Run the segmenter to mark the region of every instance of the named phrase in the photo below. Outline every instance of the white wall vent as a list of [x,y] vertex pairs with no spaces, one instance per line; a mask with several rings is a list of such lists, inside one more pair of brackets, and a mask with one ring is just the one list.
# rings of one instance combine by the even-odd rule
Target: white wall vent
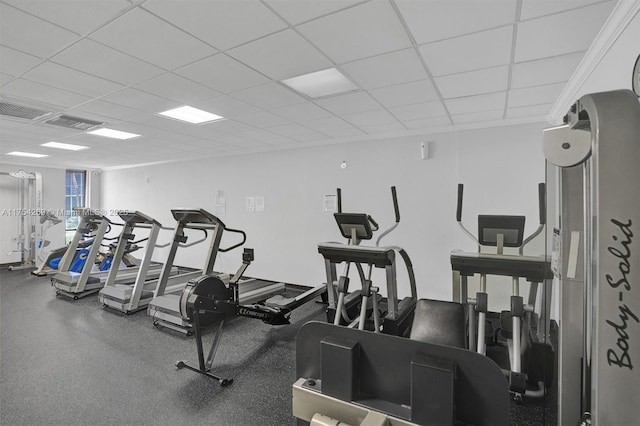
[[0,115],[31,120],[36,120],[51,114],[53,112],[40,109],[30,107],[9,102],[4,100],[0,100]]
[[100,126],[104,125],[106,123],[71,116],[65,115],[61,115],[44,122],[48,124],[74,129],[81,130],[88,130]]

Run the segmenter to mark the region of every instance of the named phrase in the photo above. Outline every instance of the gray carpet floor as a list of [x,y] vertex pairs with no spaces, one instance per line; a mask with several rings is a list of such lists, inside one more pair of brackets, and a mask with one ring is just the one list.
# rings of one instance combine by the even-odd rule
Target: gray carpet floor
[[[94,294],[76,301],[56,296],[48,278],[30,276],[28,271],[9,271],[1,269],[0,277],[0,424],[5,425],[169,425],[194,424],[223,425],[293,425],[291,413],[291,386],[295,379],[295,337],[300,326],[308,320],[323,318],[324,306],[311,302],[293,312],[291,325],[273,327],[249,318],[236,318],[227,321],[213,371],[235,379],[232,385],[222,388],[212,379],[175,366],[176,360],[185,360],[197,366],[195,339],[173,331],[156,329],[146,311],[127,315],[103,308]],[[212,334],[205,335],[206,351]]]
[[[175,366],[176,360],[185,360],[197,366],[195,339],[170,330],[158,330],[144,311],[129,315],[103,308],[94,295],[75,301],[57,296],[48,278],[31,276],[28,271],[8,271],[2,267],[0,271],[0,425],[162,425],[204,424],[213,425],[295,425],[291,413],[291,386],[295,379],[295,340],[298,330],[306,321],[324,319],[324,305],[311,302],[293,312],[291,325],[273,327],[249,318],[234,318],[226,322],[225,331],[214,364],[214,372],[235,379],[232,385],[222,388],[212,379]],[[515,425],[555,425],[555,395],[545,401],[531,401],[512,406],[511,423]],[[208,333],[205,337],[206,350],[213,334]]]

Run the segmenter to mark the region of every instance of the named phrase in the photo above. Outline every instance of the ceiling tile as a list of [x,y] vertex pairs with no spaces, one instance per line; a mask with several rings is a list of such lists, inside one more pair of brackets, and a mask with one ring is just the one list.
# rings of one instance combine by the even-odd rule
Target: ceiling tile
[[14,78],[14,76],[0,72],[0,87],[5,85],[6,84]]
[[277,135],[272,134],[264,139],[263,141],[268,144],[274,146],[280,146],[297,145],[298,142],[292,139]]
[[118,50],[129,54],[163,68],[170,70],[185,65],[216,53],[217,50],[199,40],[141,9],[136,8],[122,16],[90,35],[90,38]]
[[296,25],[309,20],[325,15],[361,2],[363,0],[325,0],[321,1],[313,0],[265,0],[266,4],[272,8],[283,18],[292,25]]
[[179,69],[174,72],[206,86],[224,93],[229,93],[255,86],[268,82],[269,80],[265,77],[235,60],[223,54],[218,54]]
[[261,112],[252,114],[244,115],[239,116],[235,118],[236,120],[249,125],[259,127],[268,128],[285,125],[291,123],[289,121],[281,117],[266,111]]
[[602,2],[602,0],[573,0],[551,1],[529,0],[523,0],[520,18],[522,20],[529,19],[560,12],[571,9],[580,8],[595,3]]
[[294,136],[291,138],[302,143],[311,143],[316,142],[323,141],[327,140],[327,136],[321,133],[317,132],[310,132],[312,133],[308,133]]
[[44,102],[51,105],[69,108],[88,101],[92,98],[38,83],[22,79],[16,79],[2,87],[2,94],[14,97],[17,99],[31,100],[37,102]]
[[270,131],[278,134],[283,136],[294,137],[301,135],[312,133],[315,131],[307,127],[297,124],[289,124],[287,125],[276,126],[269,128]]
[[510,63],[513,30],[512,25],[466,36],[459,37],[421,46],[419,49],[427,65],[433,76],[439,76],[502,65]]
[[412,130],[423,129],[428,129],[436,127],[451,126],[451,121],[448,116],[441,116],[443,117],[427,118],[428,119],[410,120],[404,121],[403,123],[407,128]]
[[271,112],[295,122],[300,122],[313,120],[332,116],[332,114],[310,102],[273,109]]
[[234,118],[262,112],[262,110],[254,106],[242,101],[226,95],[195,102],[192,106],[228,118]]
[[504,110],[497,110],[493,111],[485,111],[462,114],[451,115],[454,125],[458,124],[485,121],[494,121],[499,120],[503,118]]
[[362,112],[354,114],[343,115],[342,118],[345,120],[358,127],[369,126],[373,126],[379,124],[383,124],[396,123],[397,119],[386,110],[378,109],[378,110]]
[[8,74],[18,77],[24,73],[38,65],[43,59],[17,51],[4,46],[0,46],[0,72]]
[[508,108],[506,116],[508,118],[533,117],[538,116],[542,118],[547,116],[553,107],[553,103],[546,104],[527,106],[522,107]]
[[126,9],[131,7],[131,3],[125,0],[57,0],[53,1],[49,0],[5,0],[6,2],[32,14],[82,35],[84,35],[115,17]]
[[33,123],[19,130],[29,138],[40,141],[40,143],[43,143],[43,139],[54,140],[52,139],[63,138],[84,133],[82,130],[63,128],[59,126],[54,126],[41,123]]
[[298,30],[316,46],[337,63],[343,63],[363,58],[406,48],[411,46],[410,40],[391,5],[386,2],[375,1],[359,5],[351,8],[299,26]]
[[163,130],[162,135],[158,138],[175,142],[180,142],[185,140],[185,135],[193,136],[198,135],[199,131],[193,132],[193,129],[199,127],[199,125],[195,125],[178,120],[165,117],[152,113],[148,113],[144,116],[136,119],[135,122],[150,127],[158,128]]
[[25,74],[23,78],[66,90],[92,97],[99,97],[118,90],[123,89],[122,85],[109,81],[72,69],[50,62],[46,62]]
[[323,131],[323,133],[332,138],[337,138],[350,137],[363,135],[366,133],[358,128],[352,127],[347,127],[349,128],[333,129]]
[[473,1],[431,1],[395,0],[415,40],[419,44],[435,41],[484,30],[495,27],[511,24],[516,18],[516,2],[511,0],[493,0],[489,6],[487,2]]
[[322,132],[341,129],[349,128],[353,127],[348,123],[340,118],[336,117],[328,117],[325,118],[303,122],[303,125],[317,131]]
[[397,122],[375,124],[366,126],[361,126],[360,129],[369,134],[375,135],[376,134],[382,134],[394,132],[402,132],[407,130],[407,127],[400,123],[396,121]]
[[554,103],[558,96],[559,96],[565,85],[563,82],[558,84],[554,84],[520,89],[514,89],[509,91],[509,95],[508,108],[549,103]]
[[508,65],[492,68],[456,74],[434,78],[434,80],[442,95],[446,99],[499,91],[506,90],[508,81]]
[[361,112],[376,110],[380,108],[380,104],[368,94],[364,92],[356,92],[317,100],[316,104],[326,109],[339,116]]
[[419,81],[391,86],[383,88],[372,90],[369,93],[386,107],[391,107],[431,101],[439,99],[439,96],[431,80],[426,79]]
[[287,27],[286,23],[279,18],[258,0],[227,1],[173,0],[152,0],[144,3],[143,7],[158,15],[164,19],[177,25],[187,32],[221,50],[228,49],[283,29]]
[[519,23],[515,55],[515,61],[520,62],[586,50],[594,39],[613,8],[613,3],[601,3],[596,5]]
[[76,111],[84,111],[106,117],[110,117],[114,120],[119,121],[136,119],[143,116],[147,113],[136,109],[98,99],[94,99],[73,109]]
[[[257,130],[255,127],[230,119],[214,122],[204,125],[196,126],[204,130],[210,129],[216,132],[221,133],[227,135],[237,135],[244,132],[249,132]],[[202,137],[205,137],[206,133],[202,133]],[[228,138],[224,140],[230,140]]]
[[83,39],[71,47],[56,55],[51,60],[56,63],[88,73],[124,85],[134,85],[140,82],[156,76],[164,72],[159,68],[87,39]]
[[10,6],[0,3],[0,17],[1,21],[0,30],[0,39],[3,45],[38,56],[42,58],[47,58],[59,50],[72,43],[80,38],[76,34],[20,11]]
[[389,108],[390,112],[401,121],[414,120],[448,115],[443,105],[439,100],[434,102],[422,103]]
[[110,94],[103,97],[102,100],[124,106],[151,113],[157,113],[173,107],[177,106],[175,101],[168,100],[146,92],[131,88],[126,88],[124,89]]
[[293,92],[293,91],[275,82],[271,82],[261,85],[231,93],[232,96],[261,108],[266,109],[270,109],[307,102],[306,99]]
[[425,79],[428,77],[423,65],[415,50],[411,48],[349,63],[341,66],[344,71],[349,74],[353,81],[361,87],[365,89],[373,89],[402,83]]
[[2,116],[0,116],[0,135],[9,131],[11,131],[7,129],[17,129],[28,126],[29,124],[24,122],[26,121],[21,119],[17,119],[9,118]]
[[515,64],[513,65],[512,69],[511,88],[520,88],[568,81],[571,77],[583,56],[583,52],[548,58]]
[[332,63],[313,46],[293,30],[286,30],[260,39],[228,51],[226,53],[258,71],[276,80],[281,80],[332,67]]
[[221,93],[209,88],[172,73],[166,73],[159,76],[136,85],[135,88],[153,94],[184,104],[190,104],[196,101],[210,98],[221,95]]
[[447,108],[451,114],[461,114],[473,112],[497,110],[505,108],[506,92],[498,92],[496,93],[492,93],[445,100],[445,103]]

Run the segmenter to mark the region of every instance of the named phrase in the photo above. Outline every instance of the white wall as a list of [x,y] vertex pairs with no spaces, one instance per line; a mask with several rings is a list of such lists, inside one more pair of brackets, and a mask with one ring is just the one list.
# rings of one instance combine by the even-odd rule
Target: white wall
[[[317,243],[323,241],[340,241],[341,237],[330,213],[323,212],[323,195],[334,193],[337,186],[343,188],[343,211],[368,212],[385,228],[393,223],[393,211],[389,186],[397,187],[402,220],[400,226],[383,243],[403,246],[411,256],[417,276],[419,297],[451,299],[450,250],[457,248],[475,250],[474,244],[461,235],[455,222],[457,182],[465,183],[465,221],[475,228],[475,216],[480,213],[526,214],[533,222],[537,221],[537,183],[544,181],[544,162],[541,149],[541,132],[545,124],[505,127],[408,138],[326,146],[119,170],[102,172],[102,205],[104,209],[137,209],[155,217],[166,226],[174,226],[169,210],[174,207],[199,207],[214,212],[216,195],[222,189],[226,196],[226,223],[228,227],[244,229],[248,235],[247,247],[256,248],[256,259],[247,274],[264,278],[308,285],[318,285],[324,281],[323,259],[317,252]],[[216,270],[234,271],[240,263],[240,251],[220,255]],[[177,258],[177,263],[192,266],[201,266],[205,248],[193,248],[188,254]],[[249,196],[264,196],[265,212],[245,213],[245,199]],[[427,161],[420,158],[420,141],[429,141],[430,157]],[[400,294],[408,294],[405,276],[400,273]],[[156,252],[156,260],[163,260],[167,249]],[[349,165],[345,170],[339,167],[343,160]],[[160,237],[168,241],[169,232]]]

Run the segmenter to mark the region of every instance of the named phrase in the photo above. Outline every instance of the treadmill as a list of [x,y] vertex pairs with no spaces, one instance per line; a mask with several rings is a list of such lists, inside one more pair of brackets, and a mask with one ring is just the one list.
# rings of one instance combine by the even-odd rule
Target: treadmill
[[[52,286],[56,288],[56,296],[61,294],[76,299],[97,292],[104,284],[90,275],[96,272],[95,261],[98,257],[101,243],[105,238],[105,234],[110,231],[112,222],[107,218],[88,208],[82,207],[75,207],[74,212],[81,218],[73,238],[69,244],[59,264],[58,271],[51,279]],[[83,241],[88,235],[92,236],[92,242],[87,253],[79,273],[72,271],[75,256],[79,248],[83,245]]]
[[[123,224],[114,223],[106,217],[95,212],[88,208],[75,209],[81,217],[81,222],[60,264],[59,272],[51,278],[52,284],[56,290],[56,295],[63,295],[75,300],[98,292],[105,284],[110,273],[115,274],[114,282],[118,284],[130,284],[136,281],[141,264],[140,260],[130,256],[125,256],[125,251],[143,240],[135,241],[130,241],[128,237],[130,233]],[[96,266],[93,260],[97,258],[102,241],[110,238],[105,238],[105,234],[111,229],[111,225],[123,226],[123,230],[117,238],[118,242],[116,246],[116,252],[119,245],[122,252],[119,256],[107,256],[102,265]],[[69,271],[73,259],[73,255],[79,246],[82,236],[95,229],[94,239],[85,262],[80,272]],[[145,275],[149,279],[158,279],[163,264],[157,262],[148,262]]]
[[[160,245],[156,243],[160,230],[169,228],[163,228],[159,222],[143,213],[138,211],[125,211],[119,215],[125,224],[115,251],[113,263],[119,264],[127,248],[136,237],[133,233],[136,228],[149,229],[146,248],[144,255],[137,270],[135,281],[126,283],[118,279],[119,271],[114,268],[110,269],[104,286],[99,293],[99,301],[104,306],[129,314],[146,308],[153,297],[153,292],[158,284],[159,269],[163,264],[152,261],[153,250],[157,247],[165,247],[169,244]],[[201,271],[195,268],[172,266],[168,286],[173,286],[200,275]]]
[[[174,261],[178,249],[195,245],[197,241],[188,245],[185,230],[190,229],[202,230],[206,234],[211,233],[209,247],[204,266],[199,275],[207,276],[214,275],[222,280],[225,284],[229,284],[230,275],[212,271],[214,266],[218,252],[228,252],[243,245],[246,240],[246,235],[243,231],[227,227],[220,219],[204,209],[173,209],[172,214],[177,223],[172,244],[152,300],[148,305],[147,312],[153,319],[153,324],[158,327],[165,327],[189,335],[193,334],[193,328],[191,323],[183,318],[180,309],[180,298],[190,279],[185,279],[176,285],[170,286],[170,268]],[[285,284],[248,278],[238,282],[239,299],[244,303],[251,303],[285,292]],[[225,231],[242,235],[242,241],[225,248],[219,247]]]

